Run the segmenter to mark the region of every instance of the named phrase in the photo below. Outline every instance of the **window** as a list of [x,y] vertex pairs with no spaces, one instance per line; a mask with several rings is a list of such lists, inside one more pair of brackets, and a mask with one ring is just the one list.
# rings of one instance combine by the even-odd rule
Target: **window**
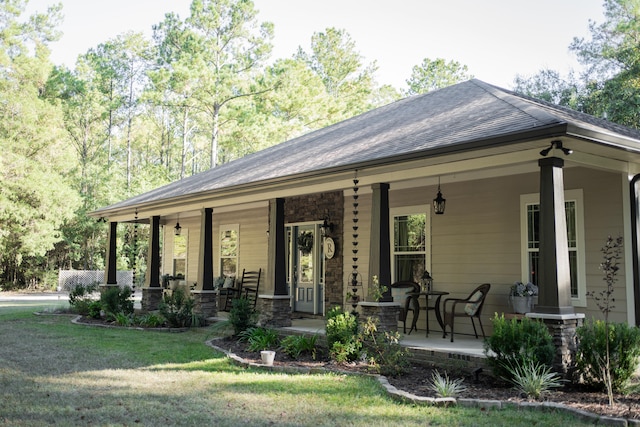
[[427,225],[428,217],[426,213],[428,210],[428,206],[418,206],[395,209],[391,209],[392,255],[393,282],[398,281],[407,280],[420,283],[424,271],[427,265]]
[[227,277],[234,276],[232,277],[237,277],[238,260],[238,225],[222,225],[220,229],[220,270],[223,275]]
[[180,277],[184,278],[186,275],[187,242],[187,230],[183,228],[181,235],[174,235],[173,242],[173,277]]
[[[571,296],[574,306],[586,306],[586,287],[584,239],[583,200],[582,190],[567,190],[565,194],[565,208],[571,280]],[[539,194],[521,195],[522,229],[523,238],[522,273],[523,278],[537,285],[539,265]]]

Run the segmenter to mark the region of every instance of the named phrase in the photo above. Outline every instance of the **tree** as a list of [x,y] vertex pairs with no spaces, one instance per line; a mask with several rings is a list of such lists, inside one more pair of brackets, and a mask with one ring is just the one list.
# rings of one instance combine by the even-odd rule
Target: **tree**
[[166,43],[160,40],[160,44],[167,56],[177,58],[177,62],[163,65],[172,73],[178,73],[182,70],[189,70],[189,74],[196,75],[198,79],[189,79],[192,84],[192,99],[196,101],[196,108],[205,114],[210,137],[210,167],[214,167],[218,162],[218,150],[230,142],[223,137],[222,129],[228,125],[228,118],[223,115],[223,107],[247,97],[255,96],[269,89],[257,89],[252,85],[253,79],[261,73],[264,63],[270,54],[272,47],[270,43],[273,37],[273,25],[269,23],[258,24],[256,17],[257,13],[251,0],[194,0],[191,5],[190,14],[183,26],[170,21],[173,17],[167,16],[161,28],[165,29],[164,37],[168,42],[179,41],[184,43]]
[[355,49],[355,43],[346,31],[333,28],[329,28],[322,32],[313,33],[311,44],[311,52],[306,52],[300,47],[295,58],[305,62],[310,69],[321,79],[333,104],[328,111],[328,118],[330,123],[334,123],[367,111],[374,107],[372,101],[376,93],[374,89],[375,85],[374,74],[377,69],[376,62],[364,65],[363,58]]
[[518,75],[514,81],[514,91],[529,96],[549,102],[554,104],[567,106],[577,110],[582,110],[582,92],[581,85],[576,79],[573,73],[570,73],[567,79],[562,78],[559,72],[551,69],[544,69],[529,78]]
[[408,96],[426,93],[434,90],[452,85],[473,78],[468,72],[468,67],[456,61],[452,61],[446,62],[445,59],[439,58],[432,60],[426,57],[420,65],[413,66],[411,77],[406,81],[409,87],[405,94]]
[[0,92],[4,101],[0,104],[0,209],[0,274],[3,282],[16,286],[41,279],[30,268],[32,264],[46,265],[41,258],[61,238],[59,230],[61,225],[73,216],[73,212],[78,203],[78,197],[69,184],[65,172],[69,166],[74,164],[73,157],[65,144],[61,115],[57,106],[42,98],[48,74],[51,69],[47,44],[56,38],[55,24],[59,19],[60,6],[50,7],[46,14],[35,14],[24,23],[20,18],[25,6],[18,0],[8,0],[0,4]]
[[588,91],[585,101],[585,111],[595,115],[605,116],[612,121],[636,128],[640,127],[640,67],[640,47],[638,43],[640,36],[640,0],[604,0],[605,20],[601,25],[591,20],[589,26],[592,39],[575,38],[569,49],[576,53],[581,63],[588,67],[583,78]]

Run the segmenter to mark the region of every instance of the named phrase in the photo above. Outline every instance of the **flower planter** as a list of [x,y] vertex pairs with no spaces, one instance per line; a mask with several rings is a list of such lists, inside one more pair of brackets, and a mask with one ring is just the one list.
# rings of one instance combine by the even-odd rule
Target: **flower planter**
[[527,296],[523,297],[515,296],[511,296],[511,301],[514,313],[524,314],[530,312],[531,312],[532,304],[532,298]]
[[276,351],[270,351],[264,350],[266,351],[261,351],[261,355],[262,363],[267,366],[272,366],[274,361]]

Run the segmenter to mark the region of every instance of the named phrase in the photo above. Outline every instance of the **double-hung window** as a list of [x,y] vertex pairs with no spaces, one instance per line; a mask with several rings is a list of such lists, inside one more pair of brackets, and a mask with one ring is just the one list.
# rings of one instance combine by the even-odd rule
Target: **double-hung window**
[[222,225],[220,229],[220,272],[227,277],[237,277],[239,244],[239,227],[236,223],[232,225]]
[[[567,236],[569,263],[571,279],[571,296],[573,304],[577,306],[586,306],[586,276],[584,240],[584,211],[582,190],[565,190],[565,212],[567,228]],[[521,195],[521,229],[523,246],[522,251],[522,278],[537,285],[539,269],[539,238],[540,234],[539,225],[540,213],[539,194]]]
[[188,230],[182,228],[182,234],[173,236],[173,268],[172,275],[175,277],[180,277],[184,279],[186,276],[187,250],[187,240]]
[[427,239],[428,221],[428,206],[416,206],[391,209],[392,259],[393,281],[413,281],[419,284],[427,265],[428,249]]

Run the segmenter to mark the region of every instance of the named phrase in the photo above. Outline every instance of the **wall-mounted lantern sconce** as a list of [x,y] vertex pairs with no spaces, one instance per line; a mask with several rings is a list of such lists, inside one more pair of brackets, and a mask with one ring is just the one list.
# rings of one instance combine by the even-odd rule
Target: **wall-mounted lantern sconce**
[[328,213],[323,217],[323,222],[320,226],[320,231],[322,236],[324,237],[328,235],[329,235],[329,233],[333,232],[334,226],[334,225],[330,220]]
[[445,209],[446,201],[442,196],[440,185],[440,179],[439,177],[438,184],[438,189],[437,196],[433,201],[433,206],[435,214],[439,215],[444,214]]
[[179,223],[179,216],[178,214],[178,219],[174,228],[174,232],[175,236],[179,236],[181,235],[181,231],[182,229]]
[[563,145],[562,141],[558,140],[551,142],[550,146],[540,151],[540,155],[544,157],[548,155],[551,150],[555,147],[555,148],[560,150],[567,156],[573,153],[573,150],[563,147]]

